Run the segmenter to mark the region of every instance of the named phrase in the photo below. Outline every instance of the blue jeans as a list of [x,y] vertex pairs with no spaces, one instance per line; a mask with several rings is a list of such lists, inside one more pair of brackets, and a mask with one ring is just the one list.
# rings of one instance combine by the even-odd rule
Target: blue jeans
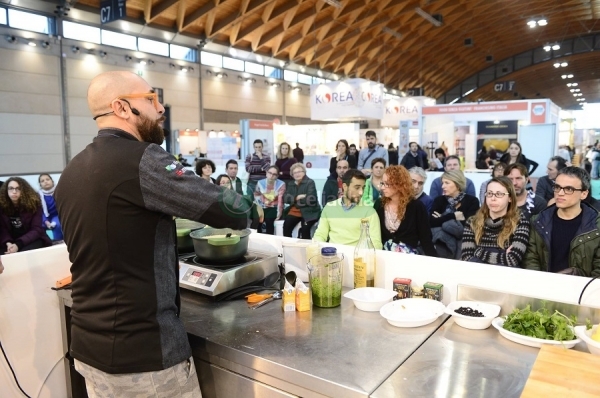
[[592,163],[591,178],[599,178],[599,172],[600,164],[600,160],[594,160]]

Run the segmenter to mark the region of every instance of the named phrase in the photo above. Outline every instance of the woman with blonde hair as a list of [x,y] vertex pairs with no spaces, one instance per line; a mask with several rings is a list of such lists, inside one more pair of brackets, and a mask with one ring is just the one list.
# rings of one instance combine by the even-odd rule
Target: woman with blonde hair
[[294,228],[300,221],[301,225],[299,236],[303,239],[311,239],[311,227],[318,222],[321,212],[321,208],[318,201],[315,182],[306,175],[306,168],[304,164],[300,163],[293,164],[290,170],[294,180],[288,184],[284,196],[284,203],[290,205],[285,210],[283,230],[284,236],[291,237]]
[[463,234],[462,249],[462,260],[513,267],[520,267],[528,245],[530,225],[527,219],[518,208],[514,187],[510,179],[506,177],[495,177],[488,183],[483,205],[476,215],[468,221]]
[[421,248],[425,255],[436,257],[436,251],[433,245],[431,232],[429,225],[427,210],[422,202],[414,198],[414,191],[412,185],[412,180],[408,171],[402,166],[390,166],[385,171],[380,182],[381,196],[374,204],[374,208],[379,216],[382,241],[386,250],[407,253],[419,254],[418,248]]
[[293,181],[290,171],[291,166],[299,162],[293,157],[293,155],[290,146],[287,142],[282,142],[279,146],[276,157],[277,159],[274,165],[279,169],[279,174],[278,179],[287,183],[288,182]]

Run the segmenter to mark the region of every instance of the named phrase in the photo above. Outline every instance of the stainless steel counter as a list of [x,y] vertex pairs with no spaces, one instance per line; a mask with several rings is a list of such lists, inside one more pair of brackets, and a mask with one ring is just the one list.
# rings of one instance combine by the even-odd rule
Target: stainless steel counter
[[539,350],[514,343],[504,338],[492,327],[485,330],[469,330],[456,325],[451,318],[429,339],[371,395],[376,398],[405,396],[416,397],[519,397],[523,389]]
[[370,313],[357,310],[350,300],[343,298],[341,307],[330,309],[313,308],[310,312],[283,313],[280,300],[255,310],[249,309],[244,301],[218,303],[192,292],[182,291],[182,310],[181,317],[189,334],[194,356],[216,365],[291,394],[301,396],[367,397],[374,391],[447,319],[446,314],[430,325],[413,329],[392,327],[378,312]]

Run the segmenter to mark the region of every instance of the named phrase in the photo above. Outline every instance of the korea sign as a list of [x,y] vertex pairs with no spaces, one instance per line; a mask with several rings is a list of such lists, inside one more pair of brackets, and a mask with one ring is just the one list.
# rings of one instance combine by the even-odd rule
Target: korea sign
[[380,120],[383,116],[383,86],[379,83],[374,82],[363,79],[347,79],[349,80],[332,82],[325,84],[317,84],[311,85],[310,97],[311,99],[311,120],[327,120],[331,121],[375,119]]
[[126,0],[102,0],[100,6],[100,18],[101,24],[105,24],[117,20],[126,18]]
[[494,90],[495,92],[508,91],[513,91],[513,90],[515,86],[515,81],[506,81],[502,82],[498,82],[494,84]]

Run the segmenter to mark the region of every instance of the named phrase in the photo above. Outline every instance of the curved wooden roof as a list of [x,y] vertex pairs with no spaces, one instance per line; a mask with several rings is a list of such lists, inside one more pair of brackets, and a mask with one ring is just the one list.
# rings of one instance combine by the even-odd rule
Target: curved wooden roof
[[[423,86],[426,95],[438,98],[471,76],[511,57],[543,46],[547,43],[561,43],[566,40],[600,32],[600,0],[339,0],[340,8],[331,4],[336,0],[127,0],[127,17],[155,27],[167,29],[241,49],[351,77],[361,77],[382,82],[387,86],[402,90]],[[479,88],[468,96],[467,100],[494,100],[547,97],[563,108],[574,108],[578,103],[560,76],[566,72],[573,73],[584,98],[589,102],[600,100],[600,76],[596,73],[599,55],[592,52],[569,57],[569,67],[553,68],[554,59],[539,63],[502,76],[502,80],[515,80],[515,91],[496,93],[491,83]],[[441,16],[441,26],[437,26],[418,13],[418,8],[428,14]],[[531,19],[547,19],[548,25],[531,28],[526,23]],[[80,0],[75,4],[98,8],[101,0]]]

